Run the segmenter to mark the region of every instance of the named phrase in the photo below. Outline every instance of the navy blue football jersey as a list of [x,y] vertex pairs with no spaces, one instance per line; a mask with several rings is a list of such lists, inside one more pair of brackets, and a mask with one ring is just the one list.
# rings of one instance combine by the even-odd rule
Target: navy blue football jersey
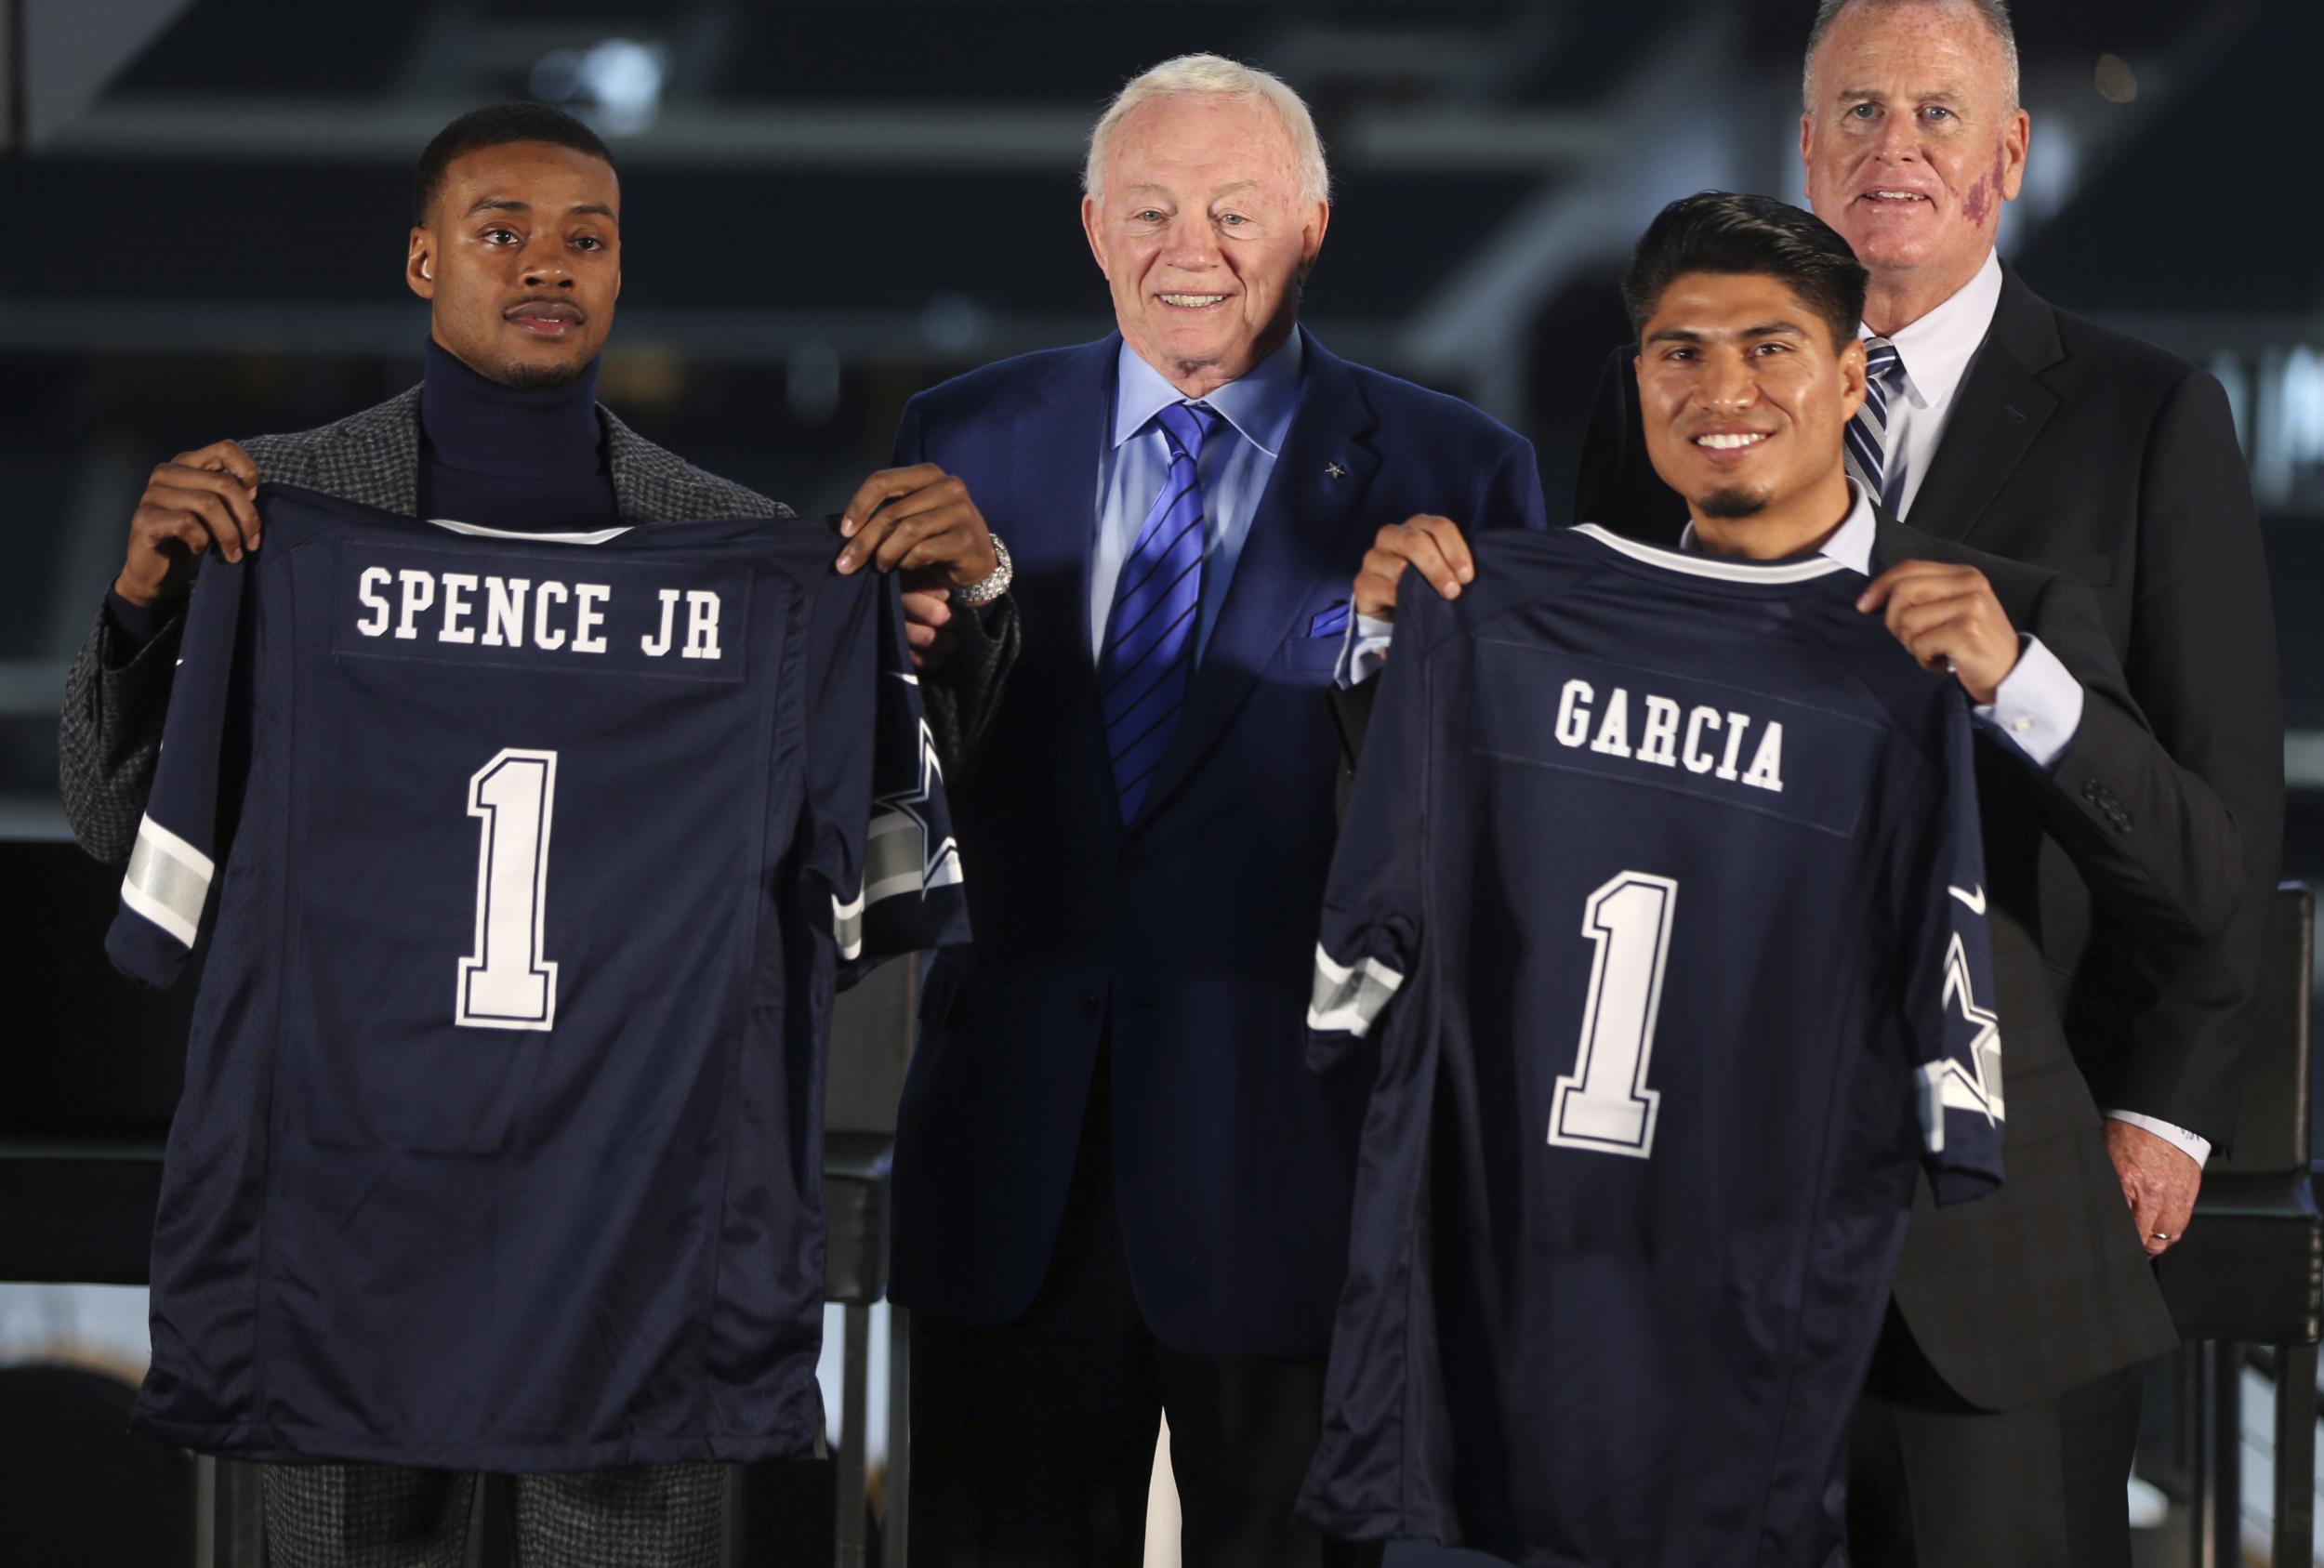
[[820,1176],[824,1054],[834,987],[884,955],[965,941],[962,874],[889,578],[837,575],[829,524],[758,519],[542,535],[417,522],[292,487],[267,487],[267,546],[238,565],[209,561],[193,592],[155,784],[107,945],[119,968],[152,985],[172,982],[197,939],[209,944],[182,1094],[169,1138],[152,1260],[152,1360],[135,1425],[160,1439],[222,1455],[527,1471],[808,1453],[821,1430],[816,1384],[825,1271]]
[[1649,548],[1588,528],[1479,537],[1475,583],[1449,604],[1411,577],[1328,883],[1310,1026],[1313,1064],[1342,1072],[1377,1048],[1347,1280],[1330,1351],[1324,1436],[1306,1482],[1305,1516],[1341,1536],[1433,1538],[1557,1568],[1822,1563],[1840,1537],[1827,1494],[1876,1336],[1921,1160],[1942,1203],[1974,1197],[2000,1181],[2003,1107],[1967,703],[1955,679],[1923,671],[1855,600],[1866,578],[1827,559],[1760,567]]

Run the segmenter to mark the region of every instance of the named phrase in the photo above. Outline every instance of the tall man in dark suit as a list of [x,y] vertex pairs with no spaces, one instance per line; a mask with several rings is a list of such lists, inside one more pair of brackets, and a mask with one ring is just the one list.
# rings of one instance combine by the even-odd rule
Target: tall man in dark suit
[[1167,1409],[1189,1563],[1286,1566],[1356,1558],[1294,1524],[1289,1509],[1319,1428],[1321,1364],[1344,1260],[1362,1068],[1319,1081],[1300,1050],[1333,820],[1338,748],[1324,696],[1347,618],[1347,582],[1379,523],[1425,508],[1491,525],[1542,525],[1538,474],[1528,443],[1467,405],[1340,360],[1295,324],[1301,283],[1318,255],[1331,211],[1323,156],[1304,105],[1276,78],[1211,56],[1172,59],[1129,84],[1093,132],[1082,221],[1115,302],[1117,335],[983,368],[915,399],[898,434],[899,473],[950,475],[1012,548],[1025,644],[975,770],[952,791],[961,845],[978,865],[973,955],[929,977],[896,1160],[894,1297],[915,1313],[913,1548],[920,1563],[1137,1563],[1158,1416]]
[[[425,381],[395,398],[314,431],[215,443],[156,468],[131,520],[125,563],[70,674],[59,738],[63,801],[79,842],[102,860],[127,857],[152,784],[193,567],[212,548],[233,560],[261,545],[262,520],[253,496],[261,479],[306,487],[399,513],[448,518],[500,529],[560,531],[728,517],[789,517],[789,508],[693,467],[638,434],[593,401],[599,353],[612,326],[620,283],[620,186],[608,150],[587,126],[552,108],[519,103],[461,115],[419,158],[405,281],[431,307]],[[462,1561],[473,1478],[398,1466],[267,1465],[262,1477],[271,1560],[288,1568]],[[720,1466],[644,1465],[516,1478],[517,1537],[527,1561],[693,1566],[716,1561],[725,1492]],[[973,582],[995,571],[982,523],[955,518],[897,544],[893,554]],[[1004,607],[964,613],[948,629],[962,641],[991,645],[959,665],[997,680],[1012,634]],[[979,725],[992,689],[970,683],[948,688],[956,734]]]

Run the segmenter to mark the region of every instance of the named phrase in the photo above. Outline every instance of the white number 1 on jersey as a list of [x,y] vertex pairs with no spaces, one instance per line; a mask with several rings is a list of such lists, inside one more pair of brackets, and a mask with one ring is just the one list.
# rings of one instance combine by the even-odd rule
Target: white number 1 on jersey
[[470,777],[468,813],[482,820],[482,842],[479,852],[473,953],[460,961],[456,1025],[469,1027],[546,1031],[553,1028],[558,965],[542,956],[544,909],[557,760],[556,752],[507,748]]
[[1672,878],[1627,870],[1596,889],[1586,903],[1582,931],[1595,948],[1578,1062],[1573,1073],[1558,1079],[1548,1138],[1552,1145],[1645,1158],[1651,1153],[1660,1096],[1646,1084],[1678,884]]

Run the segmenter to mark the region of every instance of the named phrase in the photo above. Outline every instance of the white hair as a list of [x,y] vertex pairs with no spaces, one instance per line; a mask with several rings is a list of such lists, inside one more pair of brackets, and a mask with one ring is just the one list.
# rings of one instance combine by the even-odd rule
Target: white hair
[[1292,145],[1301,204],[1330,201],[1329,177],[1323,148],[1308,107],[1297,92],[1274,73],[1215,54],[1193,53],[1161,62],[1130,80],[1113,99],[1091,129],[1082,181],[1085,194],[1102,199],[1104,163],[1114,132],[1128,114],[1147,102],[1169,97],[1214,97],[1235,101],[1263,101],[1274,110]]
[[2019,56],[2007,0],[1820,0],[1807,41],[1802,71],[1802,99],[1805,111],[1812,116],[1817,109],[1814,88],[1815,58],[1828,33],[1842,12],[1863,4],[1891,5],[1915,3],[1957,4],[1974,13],[1991,33],[2002,55],[2006,80],[2006,112],[2014,113],[2020,106],[2020,77]]

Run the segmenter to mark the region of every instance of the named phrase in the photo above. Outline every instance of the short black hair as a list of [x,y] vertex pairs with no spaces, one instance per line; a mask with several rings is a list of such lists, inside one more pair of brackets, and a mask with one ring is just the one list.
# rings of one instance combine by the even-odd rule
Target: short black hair
[[421,154],[416,170],[414,223],[425,228],[433,204],[441,191],[448,166],[455,159],[475,151],[521,142],[545,142],[574,149],[615,166],[614,157],[601,138],[585,123],[564,111],[541,103],[519,101],[478,109],[457,117],[438,133]]
[[1621,286],[1633,331],[1641,334],[1667,288],[1677,278],[1689,273],[1759,274],[1776,278],[1814,310],[1830,328],[1835,349],[1857,336],[1869,274],[1837,232],[1810,212],[1764,196],[1707,191],[1671,203],[1657,215],[1640,241]]

